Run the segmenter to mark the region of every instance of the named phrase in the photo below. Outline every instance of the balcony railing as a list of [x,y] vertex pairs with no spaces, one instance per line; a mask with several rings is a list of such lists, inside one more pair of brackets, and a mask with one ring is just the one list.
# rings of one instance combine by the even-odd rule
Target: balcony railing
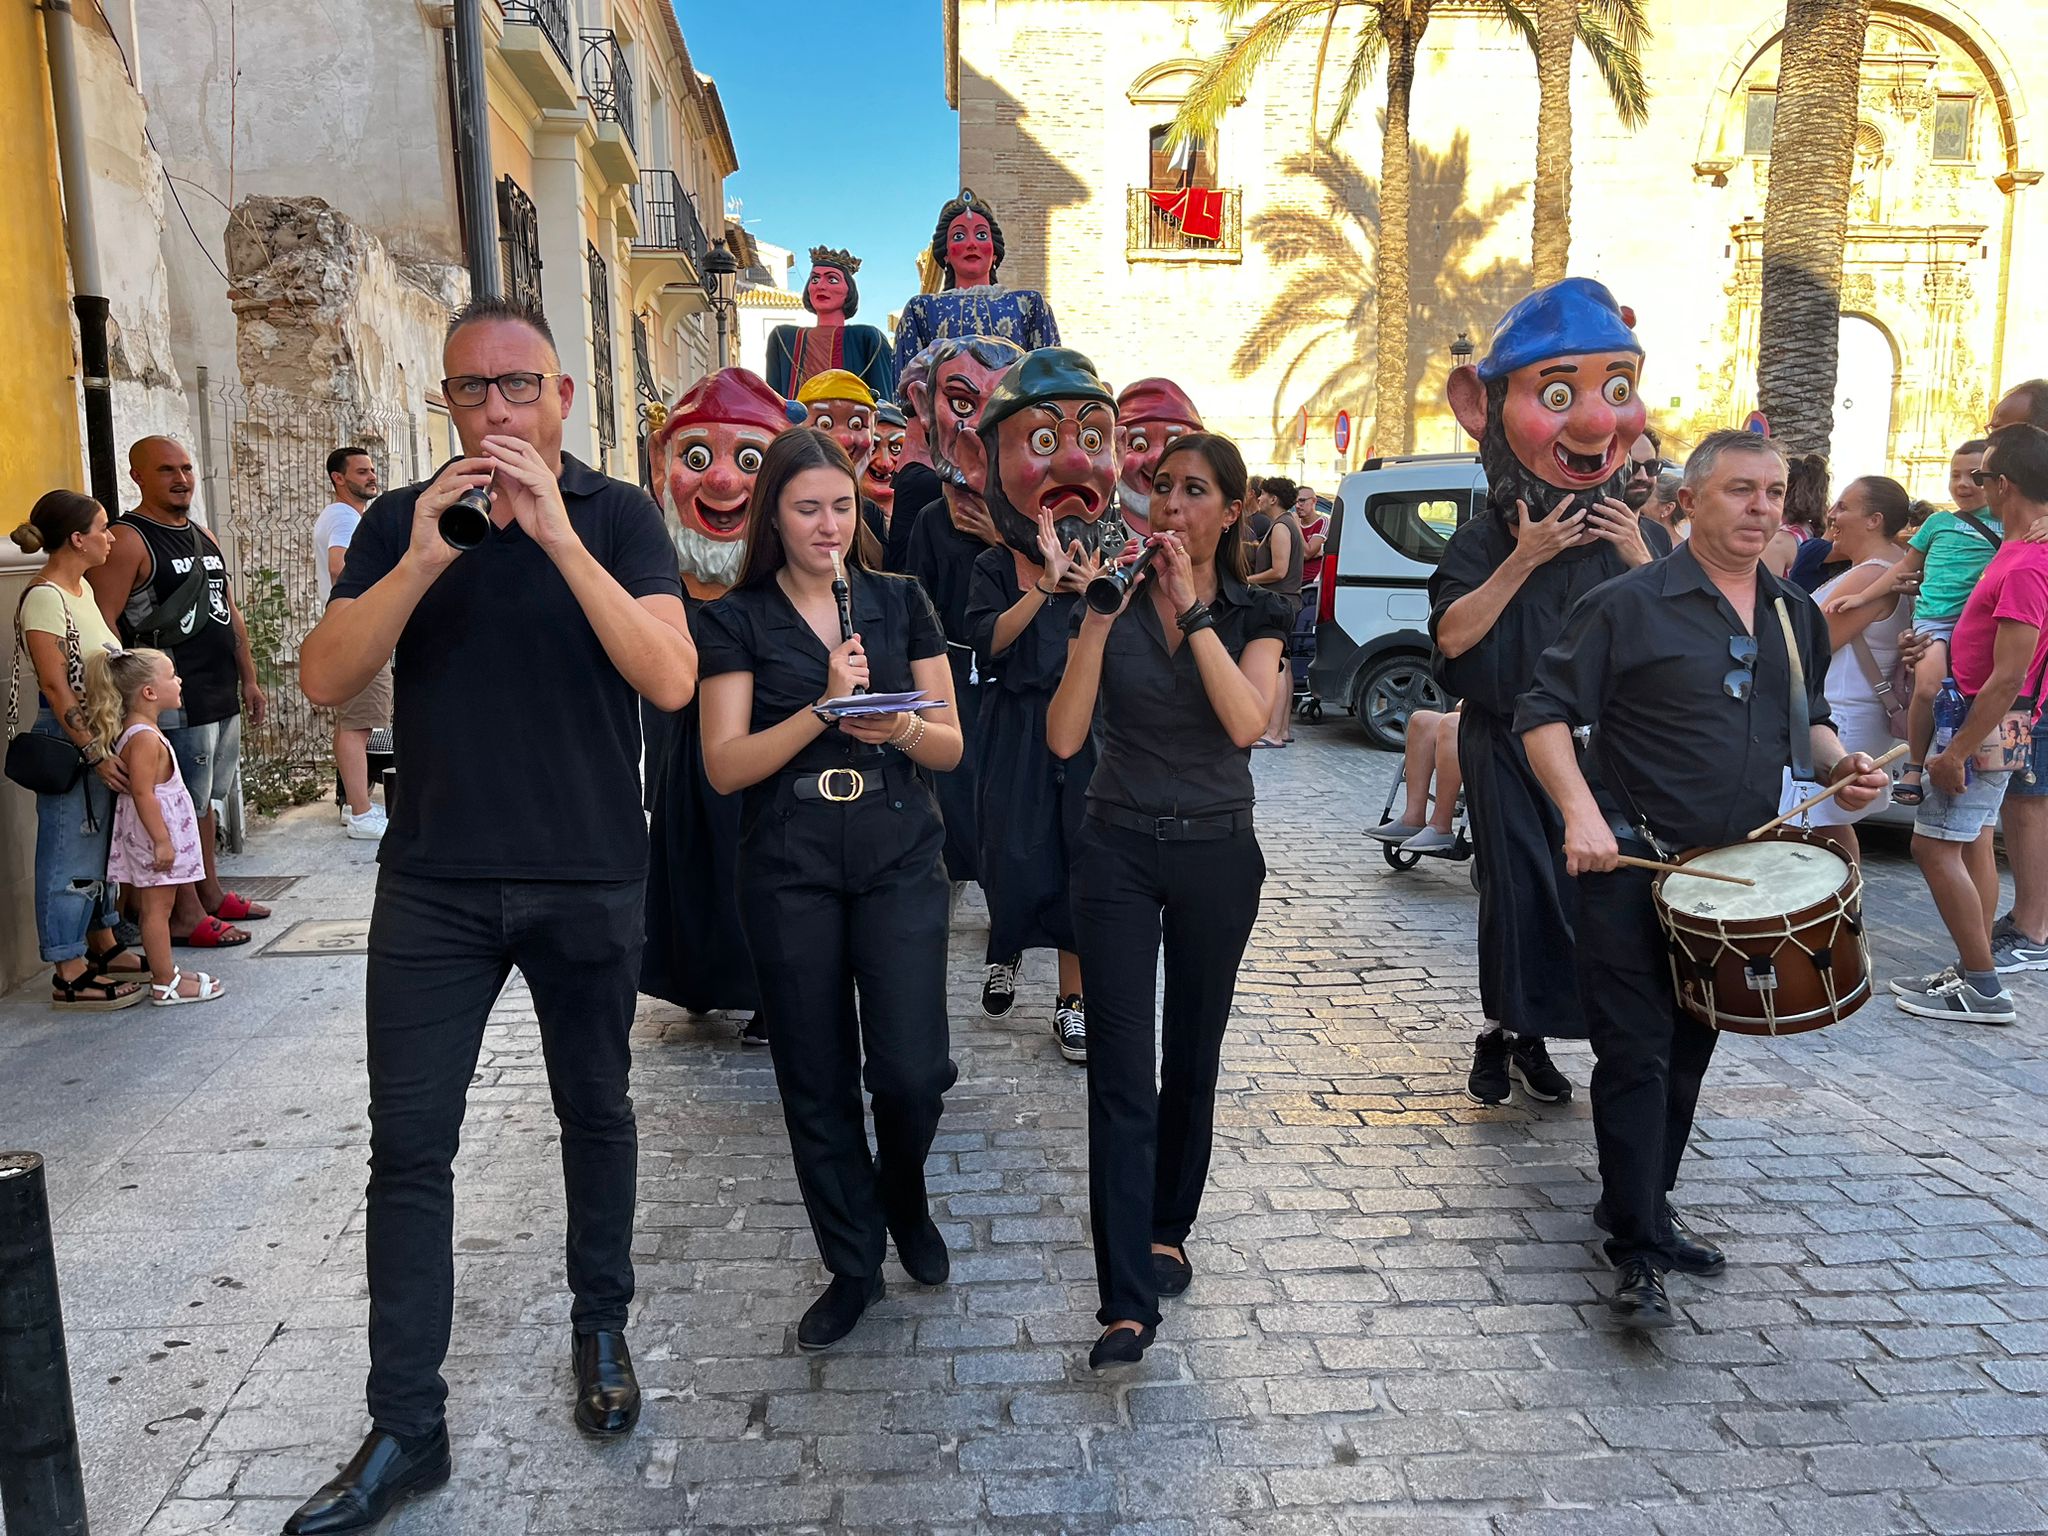
[[582,84],[597,120],[617,123],[636,152],[634,81],[623,50],[611,29],[585,29],[582,33]]
[[501,258],[501,282],[506,294],[537,307],[541,304],[541,277],[542,261],[539,245],[538,217],[535,205],[513,178],[508,175],[500,178],[497,184],[497,200]]
[[682,251],[699,272],[709,244],[692,198],[686,193],[674,172],[664,169],[642,170],[633,200],[641,232],[635,243],[641,250]]
[[502,0],[503,17],[507,24],[523,24],[536,26],[547,36],[565,69],[573,69],[571,54],[571,31],[568,0]]
[[1196,259],[1241,260],[1242,251],[1242,199],[1240,189],[1223,189],[1219,236],[1212,239],[1186,233],[1178,221],[1153,202],[1150,187],[1130,187],[1128,193],[1127,228],[1127,259]]
[[607,264],[594,245],[586,244],[592,347],[591,376],[594,412],[601,447],[608,452],[617,445],[616,384],[613,362],[613,333],[610,282]]

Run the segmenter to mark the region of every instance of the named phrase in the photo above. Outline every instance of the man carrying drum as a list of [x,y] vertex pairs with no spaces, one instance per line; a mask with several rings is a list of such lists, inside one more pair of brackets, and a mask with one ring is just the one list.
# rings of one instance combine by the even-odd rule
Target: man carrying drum
[[[1514,719],[1533,769],[1563,816],[1566,864],[1578,887],[1577,972],[1596,1063],[1590,1090],[1603,1192],[1594,1219],[1611,1234],[1604,1248],[1618,1275],[1608,1306],[1627,1327],[1662,1328],[1675,1322],[1661,1273],[1716,1274],[1726,1263],[1720,1250],[1692,1235],[1668,1204],[1717,1032],[1678,1008],[1648,870],[1617,866],[1618,855],[1662,861],[1691,848],[1737,842],[1774,816],[1787,763],[1833,785],[1846,808],[1865,806],[1881,794],[1887,779],[1866,753],[1845,754],[1829,719],[1824,687],[1830,649],[1825,622],[1807,594],[1759,567],[1760,556],[1780,524],[1786,481],[1785,456],[1771,440],[1739,430],[1707,436],[1688,461],[1679,504],[1692,519],[1692,539],[1667,558],[1616,577],[1578,601],[1557,644],[1544,654]],[[1571,731],[1595,723],[1597,727],[1582,774]]]

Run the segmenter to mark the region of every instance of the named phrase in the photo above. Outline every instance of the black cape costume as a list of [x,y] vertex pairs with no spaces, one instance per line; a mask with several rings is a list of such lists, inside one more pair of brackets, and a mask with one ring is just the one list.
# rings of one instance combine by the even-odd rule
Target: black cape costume
[[952,772],[935,775],[934,785],[946,831],[944,857],[949,880],[957,882],[978,879],[978,837],[974,812],[981,687],[966,620],[970,578],[976,557],[991,546],[955,527],[943,497],[919,510],[906,553],[905,572],[918,580],[934,605],[948,641],[948,659],[954,682],[956,711],[963,734],[962,760]]
[[[1518,698],[1532,686],[1538,659],[1561,636],[1570,607],[1585,593],[1628,568],[1612,544],[1602,541],[1562,552],[1533,571],[1480,642],[1455,659],[1436,654],[1435,675],[1446,692],[1462,701],[1458,743],[1479,901],[1477,954],[1483,1013],[1516,1035],[1585,1039],[1587,1031],[1578,997],[1573,941],[1575,887],[1565,871],[1562,818],[1533,772],[1512,723]],[[1429,584],[1431,639],[1451,605],[1485,583],[1513,552],[1516,542],[1497,514],[1484,509],[1454,533]],[[1664,530],[1643,521],[1643,539],[1654,557],[1669,553]]]
[[1081,835],[1088,787],[1098,753],[1092,736],[1074,757],[1062,761],[1047,746],[1047,712],[1065,668],[1076,595],[1048,597],[1013,644],[1000,655],[991,654],[996,621],[1020,599],[1014,555],[1008,547],[984,548],[972,569],[966,618],[982,680],[976,780],[980,878],[990,914],[989,954],[1000,960],[1036,947],[1074,951],[1075,940],[1068,893],[1071,856]]

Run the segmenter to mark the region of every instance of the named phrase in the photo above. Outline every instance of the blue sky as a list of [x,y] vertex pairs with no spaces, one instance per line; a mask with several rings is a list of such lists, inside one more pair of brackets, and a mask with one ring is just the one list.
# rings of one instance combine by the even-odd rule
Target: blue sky
[[[929,243],[938,208],[958,190],[958,125],[943,91],[940,0],[879,0],[806,8],[715,0],[674,0],[693,62],[718,83],[741,166],[726,191],[742,199],[749,232],[799,254],[792,282],[800,286],[808,267],[806,252],[816,243],[844,248],[861,258],[859,322],[886,328],[887,317],[917,291],[915,255]],[[805,31],[813,27],[832,29],[818,56],[809,55]]]

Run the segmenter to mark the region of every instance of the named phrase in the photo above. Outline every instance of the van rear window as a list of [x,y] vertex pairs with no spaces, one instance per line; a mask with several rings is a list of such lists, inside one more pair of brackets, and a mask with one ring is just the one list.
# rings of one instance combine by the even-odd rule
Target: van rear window
[[1433,565],[1439,561],[1450,537],[1469,512],[1470,493],[1417,492],[1376,494],[1367,501],[1366,519],[1391,548],[1408,559]]

